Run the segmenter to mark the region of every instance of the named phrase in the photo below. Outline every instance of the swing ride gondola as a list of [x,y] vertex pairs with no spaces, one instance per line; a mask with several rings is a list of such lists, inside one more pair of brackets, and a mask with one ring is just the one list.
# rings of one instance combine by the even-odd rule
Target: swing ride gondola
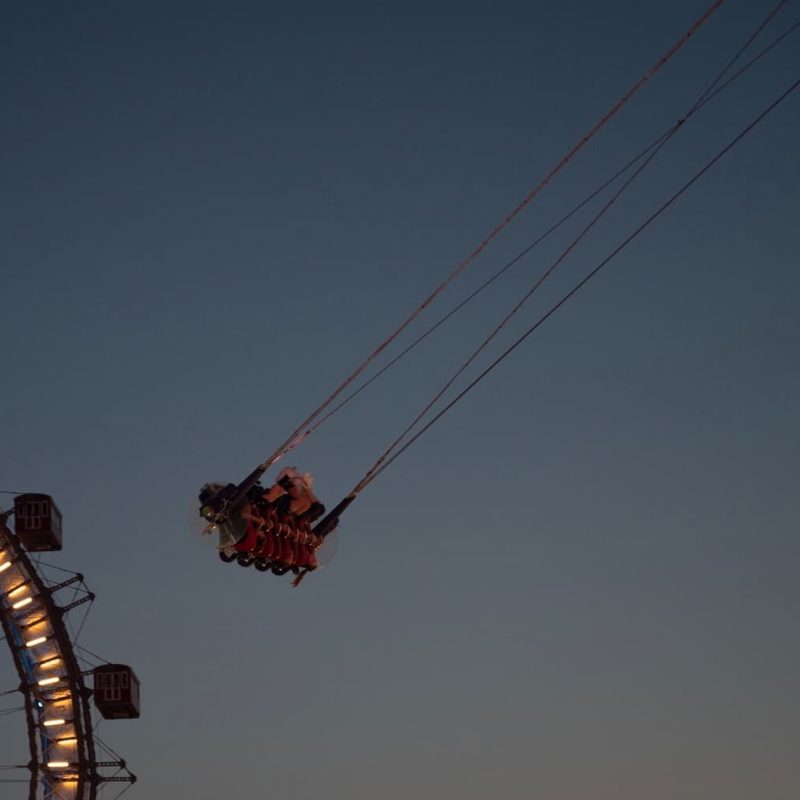
[[[455,382],[565,259],[686,123],[768,52],[800,26],[798,22],[733,73],[732,68],[784,4],[777,5],[694,103],[672,126],[613,174],[556,223],[390,361],[329,411],[329,407],[394,340],[454,281],[531,202],[569,161],[618,113],[630,98],[671,59],[723,1],[716,0],[685,34],[577,141],[524,199],[446,276],[411,314],[355,369],[270,457],[239,484],[206,483],[199,493],[199,512],[209,533],[217,533],[220,559],[279,575],[291,572],[296,576],[294,585],[319,566],[319,551],[338,525],[341,515],[359,493],[622,251],[800,85],[800,80],[793,83],[633,230],[484,369],[424,424],[423,420]],[[281,471],[272,485],[265,488],[260,481],[267,470],[400,359],[577,212],[618,180],[621,184],[555,260],[396,439],[386,449],[355,487],[329,513],[314,494],[312,477],[291,467]]]
[[288,572],[301,576],[316,569],[318,565],[317,554],[327,537],[337,527],[339,516],[349,502],[343,501],[329,514],[323,518],[326,509],[313,493],[311,474],[300,474],[294,467],[282,469],[274,485],[266,490],[259,481],[260,468],[239,485],[213,483],[204,485],[199,493],[200,514],[208,523],[206,533],[218,533],[220,559],[228,564],[235,561],[241,566],[253,566],[259,571],[282,575]]

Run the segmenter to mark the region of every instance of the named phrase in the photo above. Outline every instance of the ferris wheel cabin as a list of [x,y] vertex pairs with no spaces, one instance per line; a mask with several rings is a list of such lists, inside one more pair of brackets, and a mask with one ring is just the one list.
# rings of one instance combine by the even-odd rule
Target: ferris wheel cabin
[[62,518],[61,513],[50,495],[29,493],[16,496],[14,502],[15,531],[25,549],[29,552],[57,551],[62,549]]
[[131,719],[140,717],[140,710],[139,681],[132,669],[128,666],[117,664],[106,664],[93,669],[94,683],[94,702],[96,707],[105,719]]

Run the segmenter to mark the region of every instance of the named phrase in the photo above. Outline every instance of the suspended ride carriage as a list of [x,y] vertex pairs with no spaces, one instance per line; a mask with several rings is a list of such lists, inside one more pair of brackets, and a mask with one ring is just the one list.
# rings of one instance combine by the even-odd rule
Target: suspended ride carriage
[[219,558],[227,564],[235,561],[242,567],[254,566],[259,571],[282,575],[291,572],[296,576],[294,586],[308,573],[318,568],[318,552],[338,524],[341,513],[353,499],[345,498],[332,512],[325,516],[325,506],[313,495],[311,475],[302,475],[293,468],[281,470],[274,485],[266,490],[258,481],[262,470],[256,470],[239,485],[214,483],[205,484],[199,494],[200,516],[207,521],[206,533],[219,535]]

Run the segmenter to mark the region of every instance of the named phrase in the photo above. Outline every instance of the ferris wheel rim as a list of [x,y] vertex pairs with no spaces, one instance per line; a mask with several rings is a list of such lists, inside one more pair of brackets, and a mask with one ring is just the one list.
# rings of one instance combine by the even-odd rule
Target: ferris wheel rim
[[[89,701],[92,691],[86,686],[76,647],[65,621],[66,612],[85,601],[94,599],[79,573],[71,573],[73,578],[51,586],[25,550],[19,537],[6,524],[11,511],[0,513],[0,620],[20,683],[18,690],[23,695],[30,759],[27,768],[31,771],[27,798],[34,800],[44,797],[68,800],[96,800],[99,788],[108,781],[134,783],[136,778],[127,768],[124,761],[98,761],[91,707]],[[87,591],[84,600],[60,606],[54,597],[56,590],[78,583]],[[102,776],[97,768],[113,766],[124,770],[127,775]]]
[[[96,755],[91,714],[88,704],[88,693],[64,619],[37,567],[25,551],[16,534],[10,530],[4,518],[0,526],[0,547],[6,556],[0,565],[8,564],[0,604],[0,613],[8,647],[11,651],[20,681],[19,689],[25,699],[29,749],[31,750],[29,800],[36,800],[40,783],[56,797],[63,793],[55,790],[56,785],[75,775],[73,796],[78,800],[95,800],[97,784],[93,774]],[[45,760],[59,740],[51,738],[45,732],[46,723],[55,723],[59,717],[45,719],[47,707],[68,709],[71,705],[71,717],[64,713],[64,721],[75,740],[74,751],[78,760],[66,762],[76,767],[75,772],[57,773],[46,766],[63,762],[53,759]],[[45,662],[61,663],[57,684],[59,695],[46,690],[50,677],[36,679],[37,674],[43,674],[41,666]],[[35,607],[37,616],[34,621],[21,622],[24,617],[13,612]],[[32,636],[26,642],[22,632],[27,629]],[[15,593],[23,594],[23,598],[13,603]],[[39,658],[45,644],[47,657]],[[14,608],[29,599],[29,605]],[[51,729],[62,726],[50,724]]]

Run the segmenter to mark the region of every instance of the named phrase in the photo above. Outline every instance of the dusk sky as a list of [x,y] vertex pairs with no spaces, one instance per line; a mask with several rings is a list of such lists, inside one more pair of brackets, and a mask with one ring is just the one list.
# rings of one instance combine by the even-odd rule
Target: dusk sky
[[[44,560],[83,573],[97,598],[79,641],[106,660],[132,664],[142,683],[142,719],[104,722],[99,732],[140,778],[125,800],[280,798],[284,800],[796,800],[800,791],[800,89],[790,95],[595,277],[368,487],[343,517],[336,558],[293,590],[289,580],[224,563],[188,524],[201,483],[242,480],[479,244],[707,9],[712,0],[654,3],[575,0],[297,3],[143,2],[5,3],[0,28],[2,341],[4,386],[0,403],[0,490],[50,493],[64,514],[64,550]],[[690,110],[777,3],[727,0],[406,332],[389,357],[431,325]],[[283,462],[314,474],[319,497],[333,507],[600,208],[606,191],[315,433]],[[800,77],[799,28],[692,116],[471,368],[474,376],[602,260]],[[742,66],[800,20],[800,1],[789,0],[736,63]],[[26,754],[25,723],[19,714],[0,723],[0,751]],[[17,684],[10,653],[0,654],[1,691]],[[0,785],[2,800],[25,797],[22,785]]]

